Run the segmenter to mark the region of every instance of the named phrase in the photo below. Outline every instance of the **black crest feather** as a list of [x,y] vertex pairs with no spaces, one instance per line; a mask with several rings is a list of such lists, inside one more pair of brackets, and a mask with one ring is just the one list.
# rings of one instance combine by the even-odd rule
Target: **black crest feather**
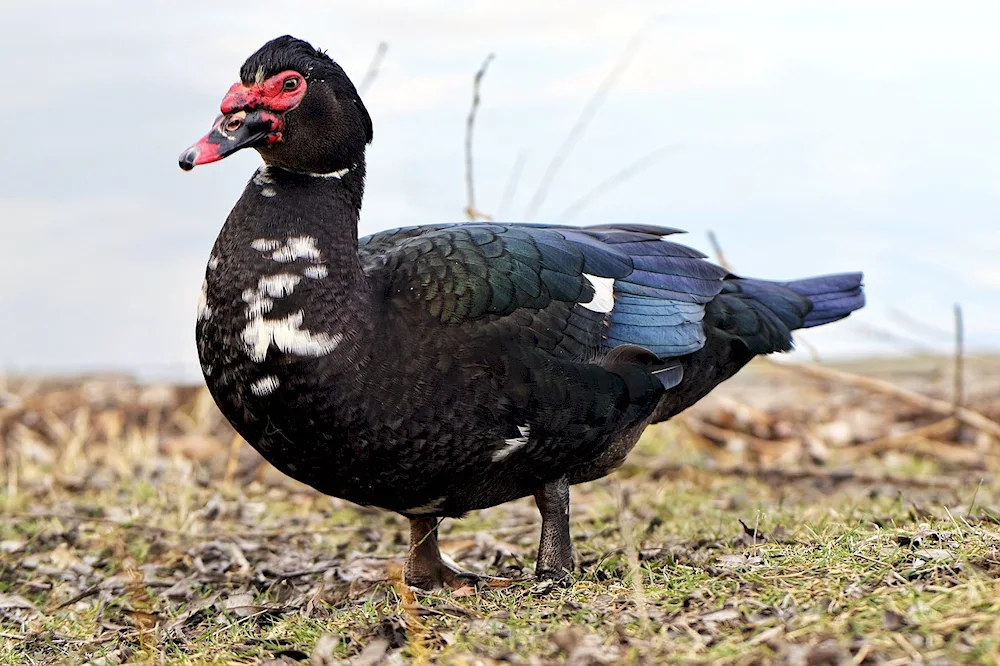
[[289,35],[285,35],[271,40],[263,45],[246,60],[240,70],[240,77],[243,84],[248,86],[258,82],[258,76],[265,79],[286,70],[294,70],[303,75],[307,82],[320,81],[329,86],[340,98],[352,101],[362,112],[366,135],[366,143],[371,143],[373,132],[371,119],[354,85],[341,66],[337,63],[324,51],[316,48],[307,42]]

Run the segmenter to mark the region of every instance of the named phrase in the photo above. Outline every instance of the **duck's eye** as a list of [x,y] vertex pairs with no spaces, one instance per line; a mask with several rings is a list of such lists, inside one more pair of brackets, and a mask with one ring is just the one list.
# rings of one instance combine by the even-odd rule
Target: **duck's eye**
[[238,130],[243,124],[243,120],[239,118],[231,118],[226,124],[226,130],[232,132]]
[[282,85],[283,90],[288,91],[294,90],[298,88],[300,82],[299,78],[295,77],[290,77],[285,79]]

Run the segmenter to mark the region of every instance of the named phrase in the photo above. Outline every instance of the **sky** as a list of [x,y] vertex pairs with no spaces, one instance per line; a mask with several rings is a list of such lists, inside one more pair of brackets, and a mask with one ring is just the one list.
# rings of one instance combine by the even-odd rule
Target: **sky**
[[[0,249],[0,372],[126,371],[151,379],[198,379],[193,329],[199,290],[213,240],[260,159],[252,150],[183,174],[176,157],[209,129],[244,59],[267,40],[288,32],[328,51],[357,83],[362,79],[380,42],[389,44],[380,70],[364,97],[375,126],[360,233],[407,225],[461,220],[466,203],[463,144],[474,74],[488,53],[496,55],[482,83],[475,141],[476,206],[509,221],[555,221],[582,225],[615,222],[654,223],[686,229],[681,241],[710,253],[707,231],[714,231],[736,273],[780,280],[847,270],[865,270],[868,307],[847,320],[801,336],[827,358],[949,349],[953,305],[962,303],[969,348],[1000,351],[1000,48],[1000,3],[990,0],[957,3],[877,0],[592,1],[342,2],[327,0],[260,2],[0,0],[0,61],[5,63],[0,95]],[[618,68],[619,75],[537,207],[532,203],[549,164],[598,87]],[[646,167],[610,188],[601,186],[638,161]]]

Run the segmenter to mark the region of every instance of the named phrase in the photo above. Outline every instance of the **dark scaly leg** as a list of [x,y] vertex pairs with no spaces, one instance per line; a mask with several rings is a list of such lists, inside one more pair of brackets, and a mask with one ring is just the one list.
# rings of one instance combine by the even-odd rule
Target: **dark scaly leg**
[[500,587],[508,585],[513,581],[461,571],[443,561],[438,545],[437,530],[438,520],[431,517],[410,518],[410,548],[404,571],[406,584],[427,590],[446,585],[456,590],[465,587],[474,587],[481,584],[493,587]]
[[569,526],[569,482],[565,476],[556,481],[545,485],[533,494],[542,519],[542,523],[536,567],[536,578],[561,580],[573,571],[573,557]]
[[447,584],[454,588],[473,586],[478,582],[478,575],[457,571],[442,560],[438,544],[438,520],[429,516],[419,518],[410,518],[410,548],[404,572],[407,584],[427,590]]

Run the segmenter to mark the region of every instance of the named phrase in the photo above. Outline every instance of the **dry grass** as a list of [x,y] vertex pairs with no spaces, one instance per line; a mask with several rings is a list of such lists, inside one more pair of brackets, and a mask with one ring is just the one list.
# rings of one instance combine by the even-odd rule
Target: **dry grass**
[[[529,580],[539,520],[528,499],[444,523],[442,547],[469,569],[527,579],[507,589],[419,594],[400,584],[398,563],[408,541],[403,519],[323,497],[265,468],[246,446],[230,461],[231,434],[202,391],[99,381],[41,385],[11,384],[18,398],[0,412],[6,493],[0,505],[0,663],[313,663],[597,664],[666,662],[831,664],[850,663],[998,663],[1000,654],[1000,484],[993,476],[995,441],[965,427],[940,428],[922,436],[935,445],[912,453],[906,439],[852,456],[856,447],[940,420],[857,390],[800,380],[761,367],[680,422],[651,429],[624,468],[611,478],[575,489],[572,519],[579,570],[570,585],[539,584]],[[996,418],[993,365],[977,380],[970,364],[969,404]],[[907,384],[932,396],[948,379],[920,373]]]

